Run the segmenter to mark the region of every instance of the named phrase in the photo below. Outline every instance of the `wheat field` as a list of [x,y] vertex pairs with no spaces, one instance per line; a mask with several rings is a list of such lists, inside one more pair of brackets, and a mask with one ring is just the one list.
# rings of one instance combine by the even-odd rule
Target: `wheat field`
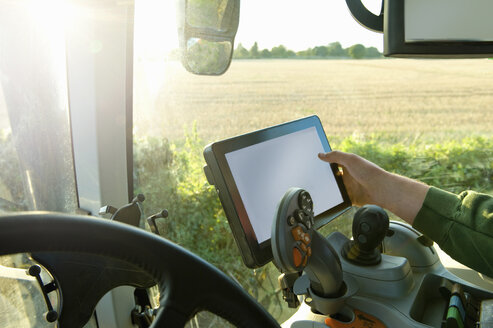
[[134,125],[136,135],[151,135],[164,136],[172,140],[182,139],[186,130],[196,121],[199,135],[206,143],[313,114],[320,116],[328,137],[337,140],[354,134],[361,135],[375,134],[402,140],[421,138],[427,140],[459,139],[471,135],[492,136],[493,118],[493,60],[482,59],[468,60],[435,60],[381,59],[377,60],[253,60],[233,61],[228,72],[218,77],[196,76],[187,72],[176,62],[139,61],[135,66],[134,102],[135,106]]

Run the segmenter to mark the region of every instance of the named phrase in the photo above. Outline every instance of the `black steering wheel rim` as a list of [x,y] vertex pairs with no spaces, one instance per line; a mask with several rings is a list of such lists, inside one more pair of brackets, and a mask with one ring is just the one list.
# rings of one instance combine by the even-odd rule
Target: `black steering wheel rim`
[[147,272],[157,280],[161,293],[161,305],[156,319],[151,327],[182,327],[199,311],[206,310],[222,317],[239,327],[280,327],[274,318],[235,282],[219,270],[199,257],[172,242],[143,230],[122,223],[90,217],[47,212],[30,212],[26,213],[14,213],[0,217],[0,255],[36,252],[63,252],[92,254],[121,260],[134,265]]

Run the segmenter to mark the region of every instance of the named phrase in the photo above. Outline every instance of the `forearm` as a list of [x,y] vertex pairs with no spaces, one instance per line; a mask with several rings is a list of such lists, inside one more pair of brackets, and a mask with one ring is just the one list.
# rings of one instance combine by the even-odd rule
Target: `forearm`
[[374,197],[376,204],[392,212],[407,222],[413,224],[414,219],[421,208],[429,188],[429,186],[418,181],[384,171],[380,180],[380,182],[374,191],[375,195]]

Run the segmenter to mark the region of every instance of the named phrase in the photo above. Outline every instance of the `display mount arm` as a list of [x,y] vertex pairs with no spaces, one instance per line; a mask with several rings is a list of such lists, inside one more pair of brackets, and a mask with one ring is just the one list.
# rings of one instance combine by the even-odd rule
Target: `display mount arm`
[[376,15],[367,9],[361,0],[346,0],[346,3],[351,14],[356,21],[366,28],[375,32],[384,33],[384,21],[383,17],[384,13],[384,1],[382,0],[382,5],[380,15]]

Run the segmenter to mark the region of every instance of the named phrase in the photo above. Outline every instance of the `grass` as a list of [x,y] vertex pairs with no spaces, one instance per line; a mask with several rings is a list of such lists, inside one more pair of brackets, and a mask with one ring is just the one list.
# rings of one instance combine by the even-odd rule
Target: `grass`
[[493,116],[493,62],[486,60],[390,60],[253,60],[233,61],[230,70],[222,76],[216,77],[195,76],[185,72],[179,63],[141,62],[136,65],[135,104],[135,134],[140,135],[160,135],[175,141],[183,138],[184,127],[190,127],[193,121],[197,121],[198,134],[207,142],[221,139],[316,113],[321,119],[330,141],[336,142],[352,134],[381,136],[382,140],[414,142],[421,139],[430,142],[453,139],[458,140],[471,135],[492,136]]

